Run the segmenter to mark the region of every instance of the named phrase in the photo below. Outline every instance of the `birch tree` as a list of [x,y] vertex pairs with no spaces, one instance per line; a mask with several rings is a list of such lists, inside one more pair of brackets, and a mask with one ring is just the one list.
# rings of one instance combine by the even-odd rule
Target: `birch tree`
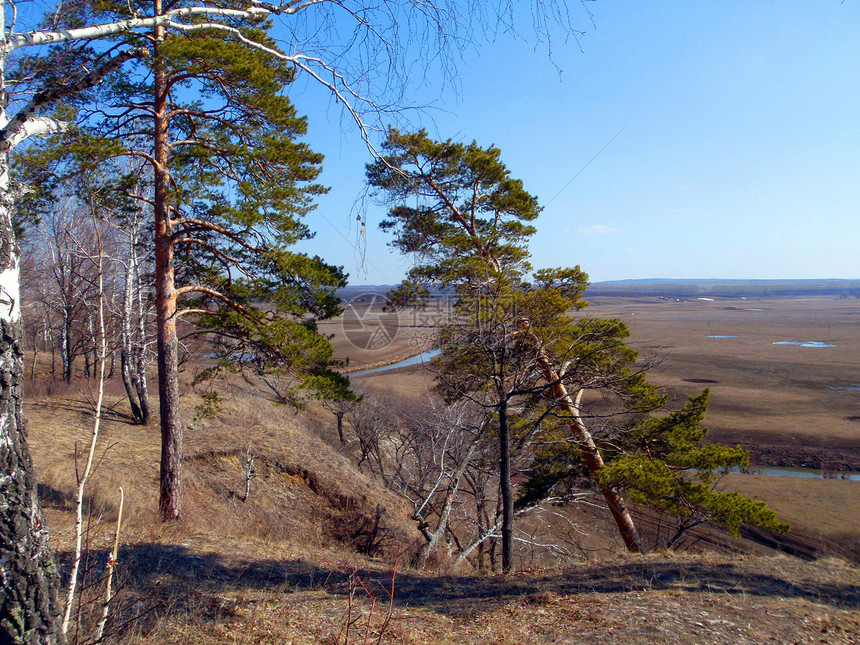
[[25,421],[21,411],[23,370],[21,308],[19,289],[20,256],[12,222],[16,194],[12,186],[9,173],[9,151],[29,137],[57,132],[63,125],[36,113],[41,107],[94,84],[130,56],[125,54],[109,59],[66,86],[42,88],[10,118],[8,111],[5,73],[9,56],[16,48],[27,46],[39,33],[14,34],[14,25],[6,24],[7,8],[4,2],[0,8],[0,93],[4,97],[0,104],[0,293],[0,441],[0,584],[0,636],[4,642],[35,644],[61,643],[64,639],[59,629],[58,578],[37,494],[37,487],[27,444]]
[[[49,546],[49,538],[37,496],[37,488],[27,444],[26,425],[21,411],[23,368],[21,313],[18,292],[18,250],[11,224],[7,202],[5,210],[0,210],[0,332],[0,484],[0,641],[11,643],[49,644],[62,642],[58,627],[59,606],[57,592],[59,577]],[[0,209],[4,193],[0,185]],[[9,176],[0,174],[0,184]]]
[[148,387],[147,370],[150,363],[150,352],[151,335],[148,330],[149,307],[147,296],[149,287],[144,278],[142,241],[145,226],[142,212],[135,208],[121,229],[127,238],[125,242],[123,295],[122,300],[120,354],[122,379],[130,403],[133,421],[142,425],[148,425],[151,417],[151,410]]
[[87,273],[91,268],[84,254],[80,253],[76,243],[85,236],[90,224],[82,210],[66,199],[57,201],[52,212],[45,213],[35,230],[30,234],[37,236],[41,252],[51,276],[50,287],[44,295],[47,306],[52,310],[58,322],[59,349],[62,379],[68,383],[72,381],[75,358],[86,352],[88,348],[86,340],[88,336],[86,326],[88,303],[94,299]]

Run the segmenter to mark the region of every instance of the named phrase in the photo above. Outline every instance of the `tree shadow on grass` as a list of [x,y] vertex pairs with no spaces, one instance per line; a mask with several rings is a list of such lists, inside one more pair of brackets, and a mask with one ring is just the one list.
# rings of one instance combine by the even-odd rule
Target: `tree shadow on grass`
[[[490,610],[505,602],[549,592],[561,595],[584,594],[611,594],[646,590],[651,591],[672,590],[690,593],[714,593],[743,596],[796,598],[843,609],[860,609],[860,584],[837,583],[809,578],[808,574],[782,575],[776,570],[767,572],[739,563],[711,563],[691,558],[633,560],[620,563],[574,566],[562,572],[538,575],[523,573],[509,576],[433,575],[398,570],[395,583],[395,606],[424,608],[448,615]],[[199,553],[181,545],[142,544],[121,548],[119,559],[123,592],[133,599],[139,614],[183,613],[199,620],[218,620],[225,615],[204,600],[235,592],[261,591],[282,592],[321,590],[345,598],[350,591],[348,573],[337,566],[321,567],[299,560],[251,560],[219,553]],[[373,584],[384,598],[391,584],[390,574],[382,569],[358,571],[365,584]],[[107,553],[93,553],[94,570],[102,570]],[[59,558],[67,565],[69,560],[68,552]]]
[[[69,489],[62,490],[44,483],[38,483],[37,488],[40,501],[43,508],[50,508],[75,513],[77,491]],[[103,521],[112,522],[116,521],[117,509],[111,501],[102,500],[90,494],[85,494],[83,500],[83,509],[96,509]]]
[[[56,411],[61,410],[83,416],[83,423],[91,427],[94,411],[94,407],[93,403],[85,398],[74,398],[70,397],[62,400],[58,399],[47,401],[32,403],[31,405],[50,409]],[[102,409],[102,419],[126,425],[140,425],[135,423],[130,413],[116,409],[116,407],[124,402],[118,401],[112,404],[105,404]]]

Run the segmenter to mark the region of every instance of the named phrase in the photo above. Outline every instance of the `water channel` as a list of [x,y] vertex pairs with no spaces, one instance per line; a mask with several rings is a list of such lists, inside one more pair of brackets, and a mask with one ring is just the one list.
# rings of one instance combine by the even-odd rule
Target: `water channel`
[[419,353],[408,358],[395,363],[349,373],[348,376],[353,377],[360,376],[387,371],[410,366],[422,364],[428,362],[441,353],[441,349],[436,348]]
[[750,474],[759,474],[767,476],[788,477],[795,477],[813,479],[823,479],[827,478],[834,479],[856,481],[860,481],[860,472],[844,471],[825,471],[809,468],[783,467],[759,467],[753,466],[749,468]]
[[836,346],[828,342],[818,341],[779,341],[771,343],[774,345],[788,345],[809,348],[832,348]]

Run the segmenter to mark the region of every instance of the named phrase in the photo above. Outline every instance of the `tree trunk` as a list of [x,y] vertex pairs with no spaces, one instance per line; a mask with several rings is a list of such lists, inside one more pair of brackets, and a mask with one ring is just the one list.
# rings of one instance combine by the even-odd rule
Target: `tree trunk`
[[67,383],[71,382],[72,374],[72,365],[71,334],[70,329],[71,325],[70,314],[64,306],[62,313],[63,317],[61,325],[61,350],[62,378]]
[[34,338],[33,350],[33,354],[31,366],[31,373],[30,378],[31,384],[35,379],[35,372],[37,363],[38,351],[36,341]]
[[[485,509],[483,500],[479,500],[476,509],[476,515],[478,527],[478,534],[481,535],[484,531],[484,525]],[[478,546],[478,551],[477,558],[479,571],[485,571],[485,558],[486,548],[484,543],[482,540]]]
[[87,340],[84,346],[84,353],[87,365],[85,379],[95,378],[100,369],[99,364],[99,360],[95,346],[95,342],[96,334],[91,313],[88,311],[86,320]]
[[134,314],[137,325],[137,342],[132,344],[134,360],[134,368],[131,372],[131,379],[136,390],[141,416],[141,425],[148,425],[151,420],[151,408],[149,398],[147,375],[148,362],[147,357],[147,340],[146,307],[141,278],[140,261],[137,250],[142,222],[140,218],[136,218],[132,230],[130,262],[133,276],[133,302],[137,305]]
[[[469,465],[483,433],[482,431],[471,443],[467,452],[450,477],[444,501],[439,511],[439,519],[435,530],[431,533],[425,527],[422,531],[427,541],[423,549],[422,562],[425,566],[429,558],[435,551],[441,538],[449,529],[450,514],[459,488],[461,479]],[[426,527],[423,518],[418,518],[422,523]],[[444,463],[444,454],[441,461]],[[445,473],[440,473],[441,478]]]
[[[7,151],[0,151],[0,642],[24,645],[51,645],[63,642],[59,629],[58,574],[49,545],[49,539],[37,495],[37,487],[27,443],[26,428],[21,410],[22,398],[23,357],[20,345],[22,335],[18,269],[19,258],[10,217]],[[0,105],[0,124],[5,124],[5,117]]]
[[512,567],[513,500],[511,487],[510,466],[509,431],[507,413],[507,396],[503,393],[498,407],[499,419],[499,448],[500,486],[502,509],[502,525],[501,529],[502,547],[502,569],[504,573],[510,572]]
[[136,252],[134,248],[134,236],[130,234],[129,251],[125,280],[121,325],[121,342],[120,357],[121,377],[131,409],[132,419],[135,424],[143,424],[141,408],[137,400],[137,390],[132,375],[132,371],[137,368],[134,364],[132,331],[131,330],[134,307],[134,280],[132,258]]
[[[176,294],[174,278],[174,264],[169,205],[170,182],[168,164],[169,157],[167,89],[165,62],[160,52],[165,30],[160,25],[155,31],[154,62],[155,66],[154,81],[155,103],[154,126],[154,184],[156,304],[160,421],[162,446],[161,453],[159,510],[163,521],[180,519],[182,513],[181,480],[183,429],[181,424],[178,380],[178,343],[176,331]],[[155,14],[160,15],[162,11],[161,0],[156,0]]]
[[132,381],[131,374],[130,360],[126,346],[120,350],[121,376],[122,380],[130,406],[133,424],[142,424],[142,415],[140,407],[137,402],[137,394]]
[[147,365],[144,349],[141,348],[137,359],[136,370],[132,372],[132,379],[137,392],[138,400],[140,406],[141,420],[141,425],[149,425],[151,418],[151,411],[146,373]]
[[[567,389],[550,363],[548,357],[541,353],[538,360],[545,379],[551,386],[554,398],[560,407],[571,416],[570,431],[580,450],[591,474],[598,482],[600,470],[605,466],[599,449],[596,445],[591,434],[581,421],[577,403],[572,400]],[[641,541],[631,516],[625,505],[622,497],[615,487],[598,484],[629,552],[638,553],[642,552]]]
[[51,351],[51,379],[53,382],[56,378],[56,345],[53,333],[51,335],[50,347]]
[[344,444],[345,442],[343,431],[343,424],[344,410],[337,410],[335,413],[336,418],[337,430],[339,438],[341,444]]
[[84,364],[84,379],[89,379],[91,375],[90,368],[90,356],[89,352],[86,348],[83,352]]
[[498,539],[492,536],[489,540],[489,549],[490,571],[494,574],[497,570],[497,562],[498,558],[497,554],[498,548]]

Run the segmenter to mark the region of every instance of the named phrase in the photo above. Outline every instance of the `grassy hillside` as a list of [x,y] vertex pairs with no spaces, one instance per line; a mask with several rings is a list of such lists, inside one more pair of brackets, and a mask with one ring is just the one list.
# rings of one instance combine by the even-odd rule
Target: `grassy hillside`
[[[264,394],[236,375],[206,386],[191,387],[194,368],[186,366],[183,402],[187,422],[185,471],[185,520],[177,525],[160,525],[156,513],[159,442],[158,427],[131,426],[119,382],[111,382],[96,474],[89,489],[88,574],[79,643],[100,611],[101,577],[117,517],[117,487],[125,488],[126,502],[118,570],[119,589],[107,642],[134,643],[586,643],[598,638],[606,643],[779,642],[854,643],[860,639],[860,577],[856,568],[840,560],[806,562],[709,533],[696,554],[624,557],[601,510],[586,505],[574,515],[580,556],[554,565],[519,554],[520,572],[507,577],[467,570],[417,571],[408,565],[421,539],[405,503],[355,465],[354,446],[339,444],[332,415],[313,406],[302,412],[272,405]],[[89,440],[92,394],[82,381],[63,387],[37,377],[26,391],[31,443],[54,547],[66,572],[69,568],[76,453]],[[214,387],[223,403],[219,409],[201,415],[202,392]],[[379,376],[378,387],[394,378],[405,393],[422,393],[400,375]],[[244,501],[249,455],[256,471]]]

